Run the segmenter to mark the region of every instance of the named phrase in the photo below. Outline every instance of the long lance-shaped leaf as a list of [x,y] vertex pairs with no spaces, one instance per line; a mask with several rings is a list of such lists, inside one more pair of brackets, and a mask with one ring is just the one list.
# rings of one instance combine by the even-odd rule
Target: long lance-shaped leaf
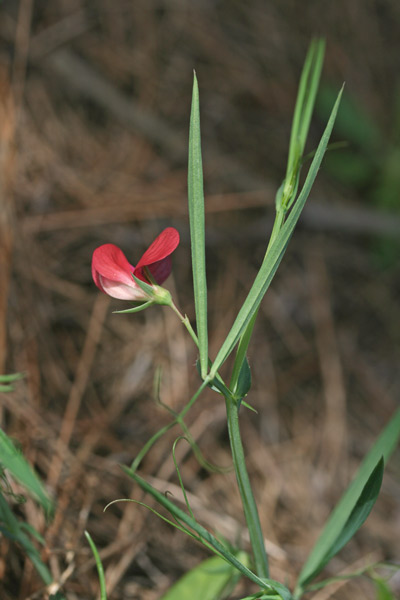
[[[398,409],[363,461],[356,476],[333,511],[300,573],[296,589],[296,597],[300,597],[304,588],[321,570],[325,566],[327,557],[333,556],[332,550],[337,551],[344,545],[339,543],[345,533],[348,540],[348,532],[352,527],[352,536],[362,523],[354,509],[361,503],[363,494],[367,494],[369,483],[373,488],[374,482],[374,471],[379,469],[379,461],[383,458],[386,463],[397,444],[400,437],[400,409]],[[360,520],[352,522],[352,515]],[[375,476],[379,475],[377,470]]]
[[286,178],[289,181],[294,174],[296,163],[303,153],[306,141],[320,78],[323,62],[325,42],[321,39],[313,39],[310,45],[301,75],[299,87],[292,124]]
[[28,491],[42,506],[45,511],[47,516],[50,517],[54,511],[54,507],[52,502],[48,495],[44,486],[35,472],[25,458],[20,450],[16,448],[13,442],[5,433],[1,428],[0,430],[0,465],[9,470],[13,477],[19,481]]
[[47,585],[53,582],[53,577],[42,560],[40,553],[24,532],[21,524],[14,515],[7,503],[2,493],[0,491],[0,531],[4,536],[13,541],[18,543],[32,562],[43,581]]
[[216,553],[241,572],[242,574],[255,583],[262,589],[266,589],[277,592],[281,596],[282,600],[292,600],[292,596],[289,590],[283,585],[271,579],[261,578],[254,573],[246,566],[238,560],[236,556],[230,552],[207,530],[198,523],[189,515],[177,507],[164,495],[135,473],[128,467],[122,466],[123,471],[129,476],[137,482],[140,487],[154,498],[179,521],[183,523],[192,530],[210,546],[214,549]]
[[320,166],[332,131],[343,90],[342,88],[338,95],[325,130],[322,136],[302,189],[297,200],[290,213],[284,225],[280,231],[266,256],[249,293],[229,333],[217,355],[210,371],[210,378],[215,377],[218,370],[230,354],[241,336],[258,307],[268,288],[282,259],[291,236],[306,202]]
[[189,146],[188,181],[188,198],[191,244],[192,264],[197,333],[199,342],[200,366],[202,379],[206,377],[208,370],[208,342],[207,319],[207,292],[205,258],[205,228],[204,205],[203,178],[201,146],[199,98],[199,93],[196,75],[194,74],[192,103],[190,121]]
[[88,531],[84,531],[85,535],[91,548],[92,552],[94,556],[98,573],[100,588],[100,600],[107,600],[106,585],[104,571],[100,556],[96,546],[90,535]]
[[[276,202],[277,212],[267,252],[272,245],[275,238],[283,226],[286,213],[295,199],[298,185],[302,158],[307,138],[322,69],[325,43],[323,39],[313,39],[309,48],[302,72],[296,102],[291,132],[287,167],[285,179],[277,195]],[[246,354],[257,315],[256,311],[241,337],[236,355],[230,383],[231,390],[235,390],[239,376],[245,364]]]

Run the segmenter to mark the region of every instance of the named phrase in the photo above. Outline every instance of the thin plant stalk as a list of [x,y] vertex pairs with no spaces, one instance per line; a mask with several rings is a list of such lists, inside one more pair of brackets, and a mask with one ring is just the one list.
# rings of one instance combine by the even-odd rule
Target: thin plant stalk
[[254,558],[256,574],[261,578],[269,578],[269,568],[259,516],[247,470],[239,425],[239,403],[231,397],[226,397],[226,406],[228,429],[233,460],[238,486],[242,501],[243,508],[248,529]]

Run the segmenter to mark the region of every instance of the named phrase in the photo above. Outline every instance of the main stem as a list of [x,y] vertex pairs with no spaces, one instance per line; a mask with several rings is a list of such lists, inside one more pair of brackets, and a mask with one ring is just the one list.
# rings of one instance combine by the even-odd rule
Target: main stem
[[252,547],[257,575],[262,578],[269,578],[269,572],[268,560],[264,543],[259,516],[251,486],[246,466],[244,452],[240,434],[238,413],[239,411],[238,403],[231,397],[225,396],[226,404],[228,430],[234,466],[237,480]]
[[[234,466],[245,517],[247,523],[256,569],[258,576],[268,578],[269,574],[268,558],[265,549],[264,541],[258,512],[246,467],[244,452],[240,434],[239,421],[239,410],[240,402],[225,394],[228,428],[231,448]],[[265,256],[266,257],[279,232],[283,225],[285,216],[285,211],[280,207],[277,212]],[[237,382],[243,357],[241,357],[238,367],[235,360],[235,366],[231,381],[231,390],[233,390]],[[248,326],[249,330],[248,335],[250,337],[258,312],[258,308]],[[234,371],[237,365],[237,372]]]

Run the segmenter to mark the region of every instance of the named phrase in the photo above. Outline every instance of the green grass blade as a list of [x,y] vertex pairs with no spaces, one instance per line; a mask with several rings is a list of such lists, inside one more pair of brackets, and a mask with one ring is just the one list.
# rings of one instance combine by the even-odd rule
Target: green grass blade
[[258,273],[251,289],[233,325],[217,355],[210,371],[210,377],[214,379],[218,370],[230,354],[240,338],[257,309],[269,286],[282,259],[291,236],[306,202],[320,166],[330,137],[338,109],[343,89],[341,89],[331,113],[328,123],[318,146],[302,189],[286,221],[269,250]]
[[288,162],[287,166],[286,179],[290,178],[295,169],[298,158],[302,155],[308,134],[311,117],[313,110],[321,73],[324,55],[324,49],[325,45],[323,39],[314,39],[311,43],[308,51],[302,72],[299,85],[299,89],[296,102],[290,138]]
[[13,391],[15,386],[11,385],[18,380],[22,379],[25,376],[24,373],[13,373],[15,374],[10,374],[0,375],[0,393],[8,393]]
[[378,497],[383,479],[384,465],[384,460],[381,458],[372,472],[363,489],[353,509],[330,551],[326,556],[326,565],[332,557],[338,553],[353,536],[363,524],[371,511]]
[[97,548],[88,531],[85,531],[85,536],[90,546],[95,559],[97,571],[98,571],[99,582],[100,588],[100,600],[107,600],[106,586],[105,579],[104,571],[100,556],[98,552]]
[[19,481],[27,490],[42,506],[47,516],[51,515],[53,511],[53,504],[40,480],[32,468],[26,460],[20,450],[17,449],[11,439],[0,428],[0,462],[3,467],[9,470],[13,477]]
[[390,421],[363,461],[356,476],[333,511],[300,573],[296,590],[298,598],[307,584],[318,574],[326,563],[326,555],[333,556],[332,552],[338,543],[339,537],[343,535],[343,531],[349,524],[349,520],[355,508],[367,486],[373,484],[373,474],[382,456],[385,464],[399,441],[400,433],[400,408]]
[[377,577],[382,581],[386,581],[374,573],[375,569],[380,568],[388,568],[397,571],[400,569],[400,565],[396,565],[389,563],[379,562],[377,563],[367,564],[354,572],[343,575],[334,576],[315,583],[307,587],[307,593],[320,590],[329,585],[341,581],[346,581],[364,576],[371,578],[375,582]]
[[[213,600],[219,598],[236,574],[236,570],[218,555],[205,560],[187,573],[172,586],[160,599],[161,600],[193,600]],[[243,564],[248,563],[248,557],[242,552],[238,558]]]
[[205,257],[205,226],[203,180],[200,125],[199,94],[196,75],[194,74],[192,103],[190,121],[189,146],[188,181],[188,199],[191,243],[192,265],[197,332],[199,342],[200,364],[202,379],[206,377],[208,369],[208,342],[207,319],[207,291]]
[[377,595],[377,600],[396,600],[394,594],[386,581],[382,578],[374,577],[373,579]]
[[51,574],[42,560],[40,554],[28,537],[23,531],[20,523],[13,513],[4,497],[0,491],[0,531],[4,536],[20,545],[33,564],[36,570],[46,585],[52,583],[53,579]]
[[303,154],[309,130],[312,114],[314,109],[315,101],[318,89],[323,64],[325,45],[324,41],[321,39],[315,41],[314,52],[310,81],[307,87],[307,93],[303,109],[299,132],[299,137],[302,149],[301,154]]
[[[308,576],[301,584],[302,589],[310,581],[315,578],[335,555],[339,552],[358,530],[365,521],[372,509],[377,499],[383,478],[384,462],[381,458],[368,479],[349,516],[344,524],[342,524],[341,514],[337,512],[337,517],[332,523],[330,530],[326,530],[327,534],[325,539],[322,539],[320,547],[321,551],[316,558],[314,570],[310,572]],[[344,507],[343,510],[345,515],[348,507]]]
[[315,41],[313,40],[310,45],[304,64],[300,80],[293,118],[290,138],[288,159],[286,177],[287,180],[293,171],[296,161],[296,157],[302,154],[301,153],[299,135],[300,126],[307,89],[307,85],[312,64],[314,53]]
[[163,494],[154,488],[147,482],[135,473],[129,467],[122,466],[123,471],[129,476],[137,482],[141,489],[148,493],[172,515],[176,519],[195,532],[197,536],[216,552],[220,556],[234,567],[245,576],[258,585],[262,589],[266,589],[277,592],[283,600],[292,600],[292,596],[289,590],[283,585],[273,580],[259,577],[254,573],[245,565],[207,530],[198,523],[189,515],[180,509]]
[[21,379],[25,377],[24,373],[16,373],[12,374],[0,375],[0,383],[9,383],[14,382]]

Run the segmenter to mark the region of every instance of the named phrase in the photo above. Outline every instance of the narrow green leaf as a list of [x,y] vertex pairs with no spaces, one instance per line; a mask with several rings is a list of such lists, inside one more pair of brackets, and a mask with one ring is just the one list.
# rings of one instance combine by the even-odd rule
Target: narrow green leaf
[[218,555],[244,575],[262,588],[277,592],[283,600],[292,600],[292,596],[289,590],[283,585],[271,579],[261,578],[256,575],[219,541],[213,535],[190,516],[180,509],[163,494],[154,488],[147,482],[126,466],[122,466],[123,471],[129,476],[137,482],[140,487],[154,498],[176,519],[195,532],[202,541]]
[[316,561],[314,571],[311,572],[305,580],[301,580],[302,587],[315,578],[332,558],[336,555],[353,536],[365,521],[373,507],[379,494],[383,476],[384,464],[383,458],[381,458],[373,471],[367,481],[350,514],[341,529],[341,520],[339,514],[336,522],[332,526],[332,535],[326,538],[332,540],[331,545],[326,547],[325,551],[321,553]]
[[96,546],[88,531],[85,531],[85,536],[90,546],[95,559],[99,579],[100,591],[100,596],[101,600],[107,600],[106,586],[105,579],[104,571],[100,556]]
[[361,568],[354,572],[343,575],[334,576],[327,579],[322,580],[307,586],[307,593],[319,590],[324,588],[333,583],[341,581],[346,581],[352,579],[358,578],[362,576],[367,576],[375,580],[375,575],[370,573],[372,570],[378,568],[383,568],[383,567],[392,569],[399,570],[400,566],[394,565],[390,563],[379,562],[377,563],[369,564],[365,565]]
[[0,493],[0,530],[3,535],[14,542],[19,544],[32,563],[45,584],[48,585],[53,581],[52,575],[42,560],[40,554],[26,534],[24,533],[18,520],[13,513],[1,492]]
[[381,458],[372,472],[363,489],[355,505],[342,530],[338,536],[335,543],[325,558],[327,564],[331,558],[341,550],[344,546],[353,536],[363,524],[371,511],[378,497],[382,483],[384,468],[384,460]]
[[300,79],[298,95],[297,96],[290,138],[289,151],[286,176],[286,180],[290,180],[297,170],[297,164],[303,153],[306,141],[319,83],[322,67],[324,55],[324,40],[320,39],[314,39],[311,43],[308,51]]
[[303,154],[307,138],[318,89],[323,63],[325,47],[325,42],[321,39],[317,40],[314,40],[314,50],[313,61],[310,80],[307,86],[307,94],[302,113],[299,131],[299,137],[302,149],[301,154]]
[[285,223],[270,248],[256,277],[252,287],[234,323],[214,361],[210,373],[211,378],[215,377],[218,370],[232,351],[257,309],[269,286],[282,259],[290,239],[310,192],[323,158],[332,130],[342,94],[342,88],[333,107],[328,123],[320,141],[302,189]]
[[53,511],[53,504],[39,478],[24,457],[21,451],[17,449],[11,439],[0,428],[0,463],[13,475],[42,506],[47,516],[51,515]]
[[151,300],[149,301],[144,303],[136,307],[134,307],[129,309],[114,311],[112,312],[116,314],[132,313],[136,313],[146,309],[154,304],[156,304]]
[[5,385],[0,385],[0,392],[3,393],[8,393],[13,391],[14,390],[14,386],[10,384],[3,384]]
[[[300,597],[302,590],[321,570],[327,563],[326,556],[333,557],[332,550],[338,551],[343,545],[343,540],[349,539],[348,534],[358,521],[360,526],[367,515],[361,512],[360,502],[366,498],[365,512],[370,501],[370,510],[373,504],[372,499],[379,481],[379,472],[382,466],[380,462],[382,456],[385,464],[393,451],[400,437],[400,408],[394,415],[364,459],[356,476],[333,511],[300,573],[296,590],[296,597]],[[354,516],[354,524],[350,523]]]
[[395,600],[395,597],[387,582],[382,578],[374,577],[373,579],[375,586],[377,594],[377,600]]
[[[172,586],[160,599],[161,600],[193,600],[215,600],[219,598],[236,574],[236,569],[229,564],[223,559],[218,556],[214,556],[204,561],[187,573]],[[249,564],[248,556],[243,552],[236,557],[244,564]]]
[[201,144],[199,98],[199,93],[196,75],[194,74],[192,102],[190,121],[188,177],[188,198],[191,244],[192,266],[197,332],[199,343],[201,373],[202,379],[206,377],[208,370],[208,341],[207,318],[207,291],[205,257],[205,226],[203,180]]
[[24,373],[16,373],[12,374],[0,375],[0,383],[9,383],[14,382],[23,378],[24,377]]

